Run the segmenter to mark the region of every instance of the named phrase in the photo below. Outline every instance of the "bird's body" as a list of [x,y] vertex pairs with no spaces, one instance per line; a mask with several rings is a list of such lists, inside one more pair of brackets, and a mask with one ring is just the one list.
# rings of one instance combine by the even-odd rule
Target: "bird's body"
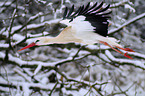
[[[50,38],[46,37],[41,37],[36,40],[40,40],[41,41],[36,44],[39,45],[46,45],[56,43],[69,43],[73,42],[86,44],[88,45],[92,45],[96,43],[100,43],[100,41],[107,42],[108,44],[120,47],[123,47],[115,42],[118,41],[114,38],[110,37],[105,37],[93,32],[94,31],[94,27],[92,27],[90,23],[87,21],[82,20],[84,19],[78,19],[82,21],[77,21],[76,23],[75,19],[82,18],[84,17],[82,16],[78,16],[80,17],[77,17],[74,19],[75,20],[69,23],[68,27],[65,28],[58,36]],[[64,20],[61,20],[63,21],[59,21],[63,23]]]
[[[29,47],[31,47],[35,45],[45,45],[57,43],[60,44],[76,42],[77,43],[82,43],[88,45],[92,45],[96,43],[102,43],[110,47],[116,51],[122,54],[123,53],[113,47],[115,47],[126,51],[132,52],[134,51],[128,48],[124,48],[119,44],[118,44],[116,39],[111,37],[109,37],[107,36],[108,32],[108,18],[111,18],[107,15],[111,13],[111,11],[108,11],[109,5],[107,7],[103,8],[103,2],[97,6],[97,3],[96,3],[91,7],[90,8],[90,2],[86,7],[82,6],[75,12],[72,11],[74,11],[74,7],[73,5],[69,12],[67,7],[66,7],[63,18],[64,19],[59,22],[68,26],[58,35],[58,36],[50,38],[44,37],[37,38],[36,42],[32,44],[29,45],[31,46],[27,46],[21,49],[20,50],[20,51]],[[132,57],[128,56],[125,52],[124,56],[130,58]]]

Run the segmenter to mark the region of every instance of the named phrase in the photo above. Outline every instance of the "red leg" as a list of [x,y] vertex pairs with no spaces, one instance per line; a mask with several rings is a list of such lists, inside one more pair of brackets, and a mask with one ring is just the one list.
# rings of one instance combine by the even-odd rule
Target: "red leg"
[[133,49],[127,48],[123,48],[116,46],[114,47],[121,49],[125,51],[132,52],[136,52],[132,50]]
[[[108,46],[117,52],[121,54],[130,59],[134,59],[132,58],[128,55],[127,56],[127,52],[125,54],[118,50],[113,47],[107,43],[102,41],[99,42],[107,46]],[[127,48],[123,48],[117,47],[117,48],[127,51],[131,52],[135,52],[131,49]]]
[[127,52],[123,55],[126,57],[130,59],[134,59],[132,58],[128,55],[127,56]]
[[122,54],[122,52],[116,49],[107,43],[102,41],[99,43],[102,43],[107,46],[108,46],[117,52],[121,54]]

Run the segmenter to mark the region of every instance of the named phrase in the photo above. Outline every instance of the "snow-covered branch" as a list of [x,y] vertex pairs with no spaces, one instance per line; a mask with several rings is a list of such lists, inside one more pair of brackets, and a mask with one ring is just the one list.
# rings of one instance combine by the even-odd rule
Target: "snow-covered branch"
[[118,59],[113,56],[107,49],[105,52],[105,53],[107,56],[109,60],[112,60],[110,61],[116,63],[120,65],[129,65],[133,66],[137,68],[141,68],[141,69],[145,70],[145,61],[135,60],[122,59]]
[[[118,0],[111,2],[111,7],[113,15],[111,20],[113,28],[109,31],[109,36],[123,29],[125,30],[124,34],[117,34],[116,37],[121,39],[120,42],[123,47],[127,48],[129,44],[131,48],[136,51],[126,53],[134,59],[129,59],[118,53],[113,51],[111,48],[102,44],[91,45],[87,46],[82,44],[75,43],[61,44],[53,44],[45,46],[39,46],[33,47],[23,51],[18,52],[16,51],[20,49],[26,45],[34,42],[36,38],[44,36],[54,36],[58,35],[65,26],[59,24],[65,7],[71,6],[73,3],[75,6],[75,10],[82,4],[86,4],[81,1],[77,1],[77,5],[73,0],[33,0],[35,1],[27,0],[8,0],[0,2],[0,67],[0,96],[10,95],[15,96],[48,96],[60,96],[64,95],[77,96],[112,96],[116,95],[135,96],[133,95],[142,96],[145,94],[144,78],[145,62],[145,57],[144,42],[136,38],[145,38],[144,32],[141,31],[144,30],[144,20],[145,14],[143,10],[144,8],[140,3],[144,4],[145,2],[144,0],[134,0],[134,3],[130,0]],[[142,20],[143,21],[137,22],[134,21]],[[90,5],[95,2],[91,1]],[[133,15],[129,13],[133,11]],[[132,27],[128,26],[128,25],[132,24]],[[122,44],[124,40],[126,44]],[[129,32],[132,36],[128,35]],[[119,50],[124,53],[126,52]],[[127,26],[129,27],[125,28]]]
[[135,17],[130,20],[129,20],[125,23],[120,26],[120,27],[110,30],[109,31],[109,35],[111,35],[119,31],[125,27],[135,22],[136,21],[141,20],[139,19],[145,18],[145,13],[143,13]]

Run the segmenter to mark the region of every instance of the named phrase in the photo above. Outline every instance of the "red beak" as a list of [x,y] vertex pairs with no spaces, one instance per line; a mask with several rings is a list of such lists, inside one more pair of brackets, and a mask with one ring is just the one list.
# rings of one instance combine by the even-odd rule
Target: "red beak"
[[34,42],[30,44],[19,50],[17,51],[21,51],[31,47],[36,46],[36,44]]

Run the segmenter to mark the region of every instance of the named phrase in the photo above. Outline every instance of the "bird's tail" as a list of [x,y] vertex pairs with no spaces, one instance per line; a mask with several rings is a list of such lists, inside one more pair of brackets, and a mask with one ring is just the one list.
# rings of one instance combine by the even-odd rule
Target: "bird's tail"
[[[134,52],[132,49],[128,48],[124,48],[119,44],[118,44],[116,39],[115,38],[107,37],[107,40],[103,41],[101,41],[99,42],[107,46],[108,46],[117,52],[121,54],[130,59],[134,59],[132,58],[128,55],[126,54],[129,52]],[[124,53],[120,51],[117,49],[115,49],[118,48],[122,50],[123,50],[128,52]],[[113,47],[117,47],[115,48]]]

